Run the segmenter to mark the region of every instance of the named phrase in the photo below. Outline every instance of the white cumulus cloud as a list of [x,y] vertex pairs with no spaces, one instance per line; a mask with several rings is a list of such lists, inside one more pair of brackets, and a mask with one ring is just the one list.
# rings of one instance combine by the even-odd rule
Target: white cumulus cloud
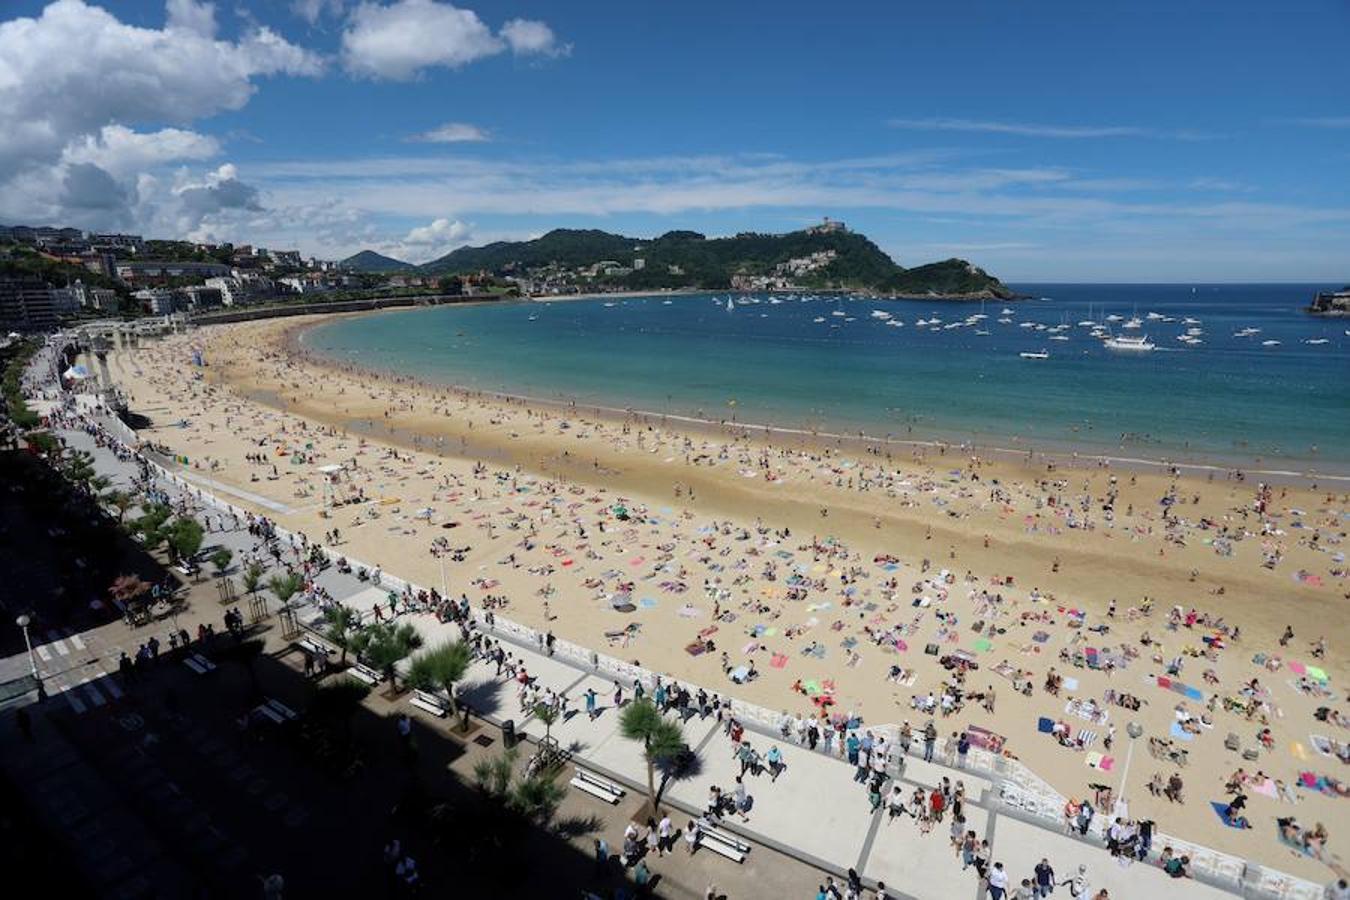
[[409,80],[430,67],[458,68],[509,50],[519,55],[560,55],[566,51],[549,27],[541,22],[516,19],[506,23],[499,36],[473,11],[435,0],[400,0],[388,5],[368,0],[354,8],[342,37],[342,57],[347,70],[356,76],[393,80]]
[[522,19],[512,19],[501,28],[501,36],[509,45],[516,55],[531,55],[560,56],[570,53],[570,45],[560,44],[551,28],[544,22]]
[[163,29],[127,24],[106,9],[78,0],[53,0],[35,17],[19,17],[0,23],[0,219],[62,221],[93,226],[123,222],[154,207],[155,181],[150,170],[173,163],[211,159],[222,151],[217,139],[180,126],[217,113],[242,108],[256,89],[257,78],[276,75],[314,76],[323,70],[322,58],[265,27],[252,26],[235,41],[216,39],[215,5],[199,0],[167,0]]
[[483,142],[490,140],[490,134],[485,130],[472,124],[451,122],[411,137],[410,140],[419,142],[442,143]]

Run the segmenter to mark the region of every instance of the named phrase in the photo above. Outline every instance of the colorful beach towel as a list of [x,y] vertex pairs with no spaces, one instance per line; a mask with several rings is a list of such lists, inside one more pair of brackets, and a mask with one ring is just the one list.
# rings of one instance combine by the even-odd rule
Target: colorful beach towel
[[1226,816],[1227,804],[1219,801],[1210,801],[1210,806],[1226,827],[1242,830],[1243,826],[1234,822]]
[[1052,734],[1054,727],[1054,721],[1047,717],[1039,717],[1037,723],[1037,732],[1045,734]]
[[1171,724],[1170,733],[1171,737],[1188,742],[1193,740],[1195,736],[1185,731],[1179,722],[1175,722]]

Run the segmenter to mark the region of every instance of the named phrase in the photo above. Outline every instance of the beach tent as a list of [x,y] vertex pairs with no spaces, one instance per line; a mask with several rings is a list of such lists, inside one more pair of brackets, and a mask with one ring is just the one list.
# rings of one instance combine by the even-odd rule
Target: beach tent
[[92,376],[84,365],[80,364],[76,364],[64,371],[63,377],[69,380],[84,380]]

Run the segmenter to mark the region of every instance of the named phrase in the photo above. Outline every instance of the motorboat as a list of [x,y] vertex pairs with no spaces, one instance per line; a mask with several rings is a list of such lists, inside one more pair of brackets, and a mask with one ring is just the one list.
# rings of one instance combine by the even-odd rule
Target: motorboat
[[1112,336],[1105,340],[1104,345],[1107,349],[1138,352],[1155,350],[1156,345],[1148,341],[1147,336]]
[[1049,358],[1050,354],[1046,351],[1024,351],[1019,353],[1020,358],[1032,360],[1044,360]]

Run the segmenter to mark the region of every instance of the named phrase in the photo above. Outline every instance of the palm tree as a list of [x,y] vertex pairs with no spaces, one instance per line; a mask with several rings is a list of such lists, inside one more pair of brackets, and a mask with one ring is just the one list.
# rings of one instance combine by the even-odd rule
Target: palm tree
[[290,572],[284,575],[277,575],[270,578],[266,585],[278,599],[283,609],[288,608],[291,598],[303,588],[304,583],[303,576],[297,572]]
[[407,682],[417,689],[432,692],[443,689],[448,697],[452,714],[456,711],[454,684],[463,677],[471,662],[472,652],[468,645],[461,641],[448,641],[430,649],[411,660]]
[[323,616],[328,626],[325,630],[325,637],[341,650],[340,665],[345,665],[347,652],[360,625],[360,615],[353,609],[339,605],[326,610]]
[[256,595],[256,593],[261,584],[262,575],[264,574],[264,568],[260,563],[253,561],[248,564],[243,571],[242,578],[243,585],[246,591],[252,595]]
[[375,623],[361,629],[351,641],[351,648],[370,665],[380,671],[392,687],[396,687],[395,680],[397,663],[406,657],[422,643],[420,636],[410,624],[396,625],[388,623]]
[[648,805],[654,809],[659,798],[655,782],[655,767],[658,762],[673,759],[686,750],[682,730],[679,725],[664,718],[652,701],[645,698],[630,702],[622,711],[620,717],[620,732],[624,738],[642,742],[644,757],[647,765]]
[[533,776],[516,778],[517,749],[511,748],[494,757],[481,760],[474,765],[473,772],[476,785],[492,800],[502,803],[510,810],[541,825],[548,823],[566,795],[566,789],[556,782],[556,771]]
[[533,713],[536,719],[543,723],[546,730],[544,745],[547,747],[551,747],[553,743],[551,739],[551,725],[555,723],[559,713],[558,708],[546,703],[540,702],[535,705],[533,709]]
[[120,490],[114,490],[105,495],[105,501],[112,507],[117,510],[119,524],[123,522],[126,512],[136,504],[135,498],[130,493]]

